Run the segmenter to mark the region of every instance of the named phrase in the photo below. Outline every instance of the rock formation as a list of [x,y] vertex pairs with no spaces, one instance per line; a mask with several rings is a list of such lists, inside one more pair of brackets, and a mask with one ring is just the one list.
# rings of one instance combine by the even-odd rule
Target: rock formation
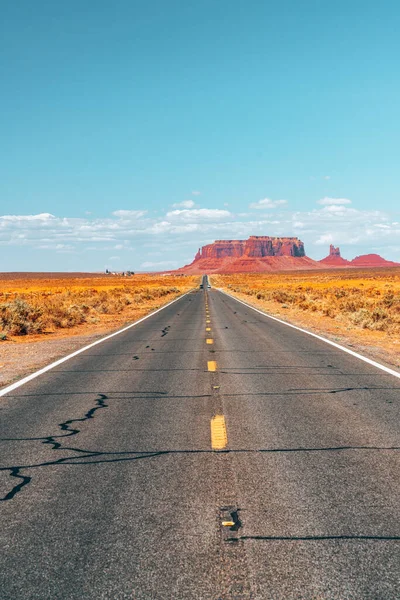
[[211,244],[202,247],[196,255],[195,260],[210,258],[221,259],[219,258],[232,257],[237,258],[245,256],[249,257],[284,256],[288,256],[301,257],[305,256],[304,245],[297,237],[291,237],[250,236],[249,240],[218,240]]
[[379,255],[375,254],[368,254],[364,255],[358,256],[349,262],[350,266],[355,267],[363,268],[364,267],[396,267],[400,266],[400,263],[389,261],[385,259]]
[[340,252],[340,248],[338,247],[334,247],[331,243],[330,248],[329,256],[336,256],[340,257],[341,256]]
[[371,268],[400,266],[400,263],[388,261],[376,254],[369,254],[357,257],[350,261],[341,257],[340,248],[330,244],[329,256],[319,261],[314,260],[306,256],[303,242],[296,237],[251,236],[246,240],[218,240],[199,249],[192,263],[178,270],[178,272],[190,274],[213,273],[266,272],[337,268]]
[[321,268],[318,262],[306,257],[303,242],[296,237],[250,236],[249,240],[218,240],[199,249],[193,262],[179,270],[186,273],[214,273],[251,272]]
[[319,262],[323,265],[334,268],[348,267],[357,268],[367,268],[390,267],[400,266],[400,264],[392,261],[388,261],[382,257],[376,254],[369,254],[358,256],[350,261],[343,258],[341,256],[339,247],[336,248],[332,245],[330,245],[330,252],[328,256],[320,261]]
[[349,261],[341,257],[340,248],[336,247],[331,244],[330,247],[330,251],[328,256],[320,261],[319,262],[328,266],[337,267],[344,267],[349,265]]

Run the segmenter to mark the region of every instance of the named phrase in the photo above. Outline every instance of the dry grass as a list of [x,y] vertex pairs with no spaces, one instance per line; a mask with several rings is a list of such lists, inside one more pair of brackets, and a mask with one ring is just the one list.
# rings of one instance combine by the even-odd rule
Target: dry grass
[[134,320],[170,301],[198,284],[200,277],[182,276],[136,275],[129,277],[99,276],[78,277],[62,275],[47,277],[44,273],[40,279],[36,274],[27,279],[4,277],[0,279],[0,338],[4,340],[28,335],[35,336],[69,330],[69,334],[82,332],[83,327],[86,331],[106,326],[110,328],[128,320]]
[[400,359],[400,269],[394,269],[359,270],[355,271],[343,270],[335,271],[283,273],[279,274],[253,274],[213,275],[212,280],[215,285],[269,312],[304,326],[311,327],[323,333],[333,333],[377,349],[389,353],[391,361],[399,365]]

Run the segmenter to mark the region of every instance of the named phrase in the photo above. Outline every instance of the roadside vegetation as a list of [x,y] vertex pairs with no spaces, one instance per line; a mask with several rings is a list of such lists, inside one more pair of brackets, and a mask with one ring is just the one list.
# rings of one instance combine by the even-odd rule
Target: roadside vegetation
[[53,278],[47,278],[44,273],[42,278],[20,279],[0,278],[0,339],[5,340],[18,336],[48,334],[63,330],[75,329],[78,334],[84,325],[86,330],[100,326],[117,326],[123,322],[132,321],[163,305],[197,285],[200,277],[188,276],[136,275],[128,278],[106,276],[82,278]]
[[337,335],[342,335],[350,340],[355,339],[364,344],[378,346],[378,349],[388,351],[396,364],[400,364],[400,268],[390,269],[334,270],[319,272],[303,272],[258,274],[212,275],[213,284],[252,304],[280,317],[301,325]]

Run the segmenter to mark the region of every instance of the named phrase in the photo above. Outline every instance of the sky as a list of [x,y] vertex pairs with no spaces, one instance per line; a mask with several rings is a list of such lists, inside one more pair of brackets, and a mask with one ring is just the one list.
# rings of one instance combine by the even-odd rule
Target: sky
[[168,270],[191,262],[198,248],[217,239],[245,239],[250,235],[297,236],[304,242],[307,255],[318,260],[328,254],[330,244],[339,245],[345,258],[372,252],[400,262],[399,106],[400,2],[389,0],[200,0],[67,0],[2,0],[0,30],[0,271],[37,271]]

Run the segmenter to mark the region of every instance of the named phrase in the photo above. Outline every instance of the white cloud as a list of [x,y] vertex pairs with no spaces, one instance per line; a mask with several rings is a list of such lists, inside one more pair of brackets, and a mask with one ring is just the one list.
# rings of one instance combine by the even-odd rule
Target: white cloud
[[328,206],[331,205],[345,205],[353,203],[349,199],[345,198],[335,198],[325,197],[317,201],[317,204]]
[[23,223],[30,222],[36,222],[38,221],[43,222],[47,222],[52,220],[56,218],[55,216],[49,213],[41,213],[36,215],[6,215],[0,216],[0,222],[19,222]]
[[[388,213],[376,210],[359,210],[341,203],[325,204],[319,208],[308,212],[296,212],[292,214],[292,226],[294,233],[296,229],[295,224],[300,220],[303,225],[301,235],[307,246],[309,255],[312,255],[312,245],[327,246],[331,243],[343,246],[357,246],[359,254],[370,252],[373,245],[379,242],[389,245],[395,243],[400,237],[400,226],[392,222]],[[285,230],[290,230],[289,223]]]
[[179,266],[177,261],[160,261],[158,262],[146,261],[142,263],[141,262],[140,269],[155,269],[160,268],[158,269],[167,268],[174,269],[178,267]]
[[197,196],[201,195],[201,192],[197,190],[193,190],[192,193],[192,195]]
[[123,218],[134,219],[143,217],[147,212],[146,210],[117,210],[112,213],[112,215]]
[[332,179],[331,178],[331,176],[327,175],[323,177],[323,179],[328,180]]
[[328,205],[330,206],[326,206],[320,211],[324,214],[344,216],[345,215],[350,215],[358,212],[356,209],[350,208],[346,206],[340,205]]
[[172,206],[175,208],[181,208],[190,209],[194,207],[195,205],[194,201],[192,200],[186,200],[179,203],[174,203]]
[[252,203],[248,206],[252,209],[271,209],[286,205],[287,204],[287,200],[272,200],[268,198],[263,198],[265,199],[262,199],[257,202]]
[[320,236],[319,236],[317,240],[315,242],[316,245],[326,245],[330,244],[334,241],[333,238],[332,234],[324,234]]
[[[98,262],[115,253],[119,255],[124,268],[138,269],[140,264],[151,259],[178,263],[174,265],[149,264],[140,268],[160,270],[177,267],[186,262],[182,257],[193,251],[193,256],[198,247],[216,239],[244,239],[250,235],[299,235],[306,245],[306,252],[311,257],[318,247],[321,253],[326,253],[330,242],[343,247],[353,245],[356,253],[361,254],[380,246],[391,248],[388,258],[400,260],[394,252],[400,238],[400,220],[395,213],[375,210],[357,210],[347,198],[322,198],[313,210],[263,212],[259,211],[234,213],[226,209],[196,208],[182,208],[152,214],[143,210],[135,211],[117,210],[106,217],[87,216],[82,218],[58,217],[46,212],[35,215],[0,215],[0,246],[12,246],[26,258],[32,249],[48,250],[49,257],[56,252],[60,260],[60,270],[64,268],[61,258],[64,253],[83,255],[95,269]],[[5,269],[11,270],[13,253],[8,251]],[[97,256],[88,259],[88,247],[96,250]],[[159,257],[150,255],[155,250],[163,252]],[[265,199],[264,205],[273,202],[276,208],[276,201]],[[21,257],[21,271],[25,263]]]
[[210,209],[202,208],[200,209],[190,209],[176,210],[167,212],[166,217],[172,219],[177,220],[190,221],[194,222],[208,220],[217,220],[226,219],[232,216],[230,212],[226,210],[218,209]]

